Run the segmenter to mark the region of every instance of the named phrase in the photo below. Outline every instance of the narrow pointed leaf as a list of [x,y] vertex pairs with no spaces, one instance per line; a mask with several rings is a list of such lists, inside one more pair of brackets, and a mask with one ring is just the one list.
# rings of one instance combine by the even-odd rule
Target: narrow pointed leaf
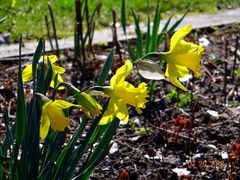
[[108,57],[107,58],[107,59],[102,70],[100,74],[97,82],[97,86],[103,86],[107,78],[109,71],[110,71],[113,60],[114,53],[114,49],[112,49]]
[[40,39],[37,47],[33,57],[32,64],[32,72],[33,88],[34,93],[36,89],[36,87],[34,86],[36,86],[35,82],[36,76],[37,65],[42,54],[44,46],[44,40],[42,39]]
[[122,0],[121,11],[121,21],[124,34],[126,35],[126,15],[125,4],[125,0]]
[[26,130],[27,122],[27,113],[25,103],[24,92],[22,79],[21,62],[21,53],[22,39],[20,39],[19,52],[19,60],[18,77],[18,85],[17,98],[17,102],[16,119],[16,143],[19,147],[22,142],[24,138]]

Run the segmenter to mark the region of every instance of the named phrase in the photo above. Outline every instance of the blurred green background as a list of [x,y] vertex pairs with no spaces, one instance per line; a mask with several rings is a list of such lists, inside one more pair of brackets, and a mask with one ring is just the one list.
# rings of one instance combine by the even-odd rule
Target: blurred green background
[[[46,37],[47,33],[45,22],[45,15],[48,15],[50,21],[50,17],[47,4],[50,3],[52,7],[56,24],[58,37],[61,38],[65,38],[73,36],[73,31],[75,16],[75,0],[16,0],[16,5],[12,9],[10,0],[0,0],[0,18],[8,16],[5,22],[0,25],[0,33],[10,33],[10,38],[11,42],[16,42],[18,39],[20,34],[22,34],[24,39],[38,39],[41,37]],[[167,18],[170,14],[174,13],[175,16],[181,16],[189,6],[190,10],[189,14],[204,13],[213,13],[223,9],[240,7],[240,0],[160,0],[160,6],[163,18]],[[146,22],[148,12],[153,20],[153,15],[157,4],[157,0],[125,0],[127,17],[127,22],[132,24],[133,20],[131,12],[133,8],[140,17],[141,22]],[[96,21],[96,28],[108,28],[112,21],[112,15],[111,11],[113,7],[118,12],[117,17],[120,23],[121,0],[101,0],[102,4],[100,12],[97,16]],[[98,0],[89,0],[90,13],[97,4]]]

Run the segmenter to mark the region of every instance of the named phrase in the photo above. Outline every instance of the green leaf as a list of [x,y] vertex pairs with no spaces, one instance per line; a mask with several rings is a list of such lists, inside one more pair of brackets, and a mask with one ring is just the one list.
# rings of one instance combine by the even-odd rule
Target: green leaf
[[[52,65],[49,59],[47,60],[48,62],[48,68],[46,69],[48,69],[45,81],[44,82],[44,93],[45,95],[48,90],[50,85],[50,84],[52,80],[53,72]],[[54,87],[56,85],[57,81],[58,74],[56,74],[54,83]]]
[[6,131],[5,139],[4,140],[0,147],[0,156],[5,157],[6,157],[7,153],[7,151],[11,149],[11,145],[15,146],[14,145],[15,133],[16,129],[15,131],[16,124],[12,124],[14,125],[10,128],[8,122],[9,121],[8,117],[8,113],[6,113],[8,112],[4,113],[3,119]]
[[[103,154],[105,158],[106,153],[101,153],[108,147],[111,140],[112,140],[113,136],[115,133],[120,121],[119,120],[119,119],[115,117],[111,123],[111,124],[105,133],[103,137],[98,144],[87,160],[87,162],[80,168],[79,172],[83,172],[83,177],[85,173],[89,176],[94,169],[101,161],[97,160],[99,159],[102,160],[103,158],[102,156]],[[92,171],[88,172],[88,168],[91,167]],[[97,161],[99,163],[94,163]]]
[[33,88],[34,94],[36,89],[35,85],[36,86],[35,82],[36,76],[37,65],[42,54],[44,46],[44,40],[42,39],[40,39],[37,47],[33,57],[32,64],[32,76],[33,84]]
[[107,58],[107,59],[102,70],[100,74],[97,82],[97,86],[103,86],[107,78],[107,77],[112,65],[114,53],[114,49],[112,49],[108,57]]
[[133,63],[136,59],[136,57],[133,51],[133,50],[130,45],[129,40],[127,40],[128,50],[129,55],[132,60]]
[[188,8],[181,18],[176,21],[171,27],[168,31],[168,34],[172,35],[173,34],[175,30],[185,17],[188,12],[189,12],[189,10]]
[[56,169],[54,177],[54,179],[57,179],[63,176],[65,173],[69,165],[68,164],[69,160],[70,160],[73,153],[74,147],[75,146],[77,141],[79,137],[82,133],[88,121],[87,117],[84,117],[80,126],[74,134],[71,139],[64,148],[60,155],[59,155],[57,160],[56,163]]
[[98,125],[100,120],[101,120],[102,116],[106,109],[108,104],[108,102],[104,104],[102,114],[94,119],[94,120],[82,142],[78,148],[74,150],[72,157],[71,155],[71,160],[69,162],[67,172],[65,173],[63,178],[66,179],[70,179],[73,175],[74,171],[80,160],[83,156],[86,151],[93,145],[91,143],[90,145],[90,140],[91,140],[94,135],[95,137],[95,131]]
[[151,84],[149,88],[149,92],[150,100],[153,101],[154,93],[154,91],[156,86],[156,82],[154,79],[151,83]]
[[143,53],[142,42],[142,36],[139,24],[139,17],[137,17],[134,11],[135,10],[132,10],[133,18],[134,16],[135,27],[135,31],[137,36],[137,40],[136,45],[137,46],[136,49],[136,58],[138,58],[142,57]]
[[121,21],[124,34],[126,35],[126,15],[125,4],[125,0],[122,0],[121,11]]
[[167,29],[170,22],[173,16],[172,14],[168,19],[163,28],[160,34],[158,35],[157,40],[157,46],[161,45],[160,44],[164,39],[164,34]]
[[40,64],[39,65],[37,71],[37,83],[36,92],[39,93],[44,94],[45,90],[45,82],[44,78],[45,80],[44,75],[45,71],[44,64],[42,63]]
[[108,154],[108,153],[112,146],[112,144],[109,144],[108,147],[102,150],[97,157],[90,166],[86,167],[88,168],[83,171],[85,172],[83,172],[76,177],[73,178],[73,180],[78,179],[89,179],[90,175],[92,174],[96,167],[97,166],[103,161]]
[[152,36],[151,41],[152,39],[151,51],[155,51],[157,46],[157,36],[160,23],[160,19],[161,19],[159,7],[159,1],[155,12],[155,14],[154,19],[152,32]]
[[151,38],[150,34],[151,28],[150,23],[150,19],[148,15],[147,31],[146,36],[145,51],[145,53],[149,53],[150,49],[150,42]]
[[16,143],[19,147],[22,142],[24,138],[26,132],[27,120],[27,112],[25,104],[24,92],[22,79],[21,62],[21,54],[22,38],[20,38],[19,51],[19,60],[18,77],[18,85],[17,98],[17,102],[16,119]]

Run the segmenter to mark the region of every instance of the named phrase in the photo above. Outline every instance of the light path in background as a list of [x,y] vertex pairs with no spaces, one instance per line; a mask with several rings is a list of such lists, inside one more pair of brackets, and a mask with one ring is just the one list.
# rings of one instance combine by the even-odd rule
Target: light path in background
[[[193,29],[203,28],[211,26],[216,26],[232,24],[236,24],[240,23],[240,8],[235,9],[222,11],[217,14],[209,14],[200,15],[186,16],[178,28],[190,24],[193,26]],[[11,45],[0,45],[0,61],[19,59],[13,57],[18,56],[19,52],[19,44],[13,44]],[[103,43],[112,41],[112,33],[110,27],[108,29],[98,30],[100,31],[95,31],[93,40],[93,44]],[[37,47],[38,41],[32,42],[25,42],[22,51],[22,55],[32,55]],[[74,44],[73,38],[64,39],[58,40],[60,49],[68,49],[73,48]],[[128,35],[128,39],[135,38],[135,30],[134,26],[128,26],[127,29]],[[119,27],[117,31],[118,31],[118,40],[120,41],[126,39],[121,27]],[[46,41],[46,48],[45,46],[46,51],[51,51],[50,45],[48,41]],[[166,22],[166,20],[162,20],[160,26],[159,33]],[[148,27],[141,25],[141,29],[144,34]],[[169,26],[169,27],[177,20],[173,18]]]

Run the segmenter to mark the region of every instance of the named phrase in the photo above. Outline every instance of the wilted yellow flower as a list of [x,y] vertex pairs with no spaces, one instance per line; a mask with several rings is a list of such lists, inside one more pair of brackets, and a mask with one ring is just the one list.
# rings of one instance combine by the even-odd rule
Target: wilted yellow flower
[[44,104],[42,108],[42,111],[40,123],[40,136],[42,140],[44,140],[48,133],[50,125],[52,129],[56,131],[64,131],[65,128],[69,126],[69,123],[70,121],[68,117],[65,117],[63,110],[71,107],[74,106],[80,107],[79,105],[73,104],[63,100],[57,100],[53,101],[49,101]]
[[88,94],[84,92],[79,92],[77,93],[73,96],[77,102],[81,107],[84,113],[89,117],[91,117],[91,115],[95,115],[96,116],[100,114],[102,109],[102,106],[93,98]]
[[[65,69],[54,64],[58,59],[57,60],[57,56],[53,55],[50,55],[46,56],[41,56],[40,61],[43,61],[44,58],[44,64],[46,68],[46,71],[44,72],[47,72],[48,66],[48,60],[47,62],[48,58],[52,66],[52,72],[53,70],[52,79],[50,85],[50,87],[54,88],[54,82],[56,75],[57,74],[58,74],[57,83],[58,84],[62,82],[63,82],[63,80],[61,76],[59,76],[65,72]],[[32,64],[31,64],[27,66],[26,67],[22,73],[23,82],[31,81],[32,79]],[[63,87],[58,88],[61,89],[63,89]]]
[[99,123],[101,125],[103,125],[111,121],[112,121],[115,116],[119,119],[126,123],[128,122],[129,117],[128,113],[127,104],[134,106],[136,110],[138,113],[142,113],[142,109],[146,108],[145,107],[145,103],[147,102],[146,98],[148,97],[147,84],[145,83],[140,83],[137,88],[135,87],[131,84],[124,80],[129,75],[132,70],[133,66],[130,60],[126,60],[124,65],[117,70],[115,75],[111,78],[110,82],[110,86],[106,86],[103,88],[104,93],[110,97],[109,104],[107,109]]
[[201,52],[205,50],[204,49],[203,46],[188,42],[184,41],[183,39],[187,34],[191,32],[192,28],[191,26],[185,26],[181,28],[176,32],[175,32],[171,39],[170,44],[170,50],[167,52],[160,55],[160,58],[165,60],[167,62],[167,66],[165,74],[170,80],[174,85],[180,88],[186,92],[186,88],[178,81],[178,78],[181,78],[189,74],[189,70],[188,69],[192,70],[194,73],[195,77],[200,77],[200,68]]

